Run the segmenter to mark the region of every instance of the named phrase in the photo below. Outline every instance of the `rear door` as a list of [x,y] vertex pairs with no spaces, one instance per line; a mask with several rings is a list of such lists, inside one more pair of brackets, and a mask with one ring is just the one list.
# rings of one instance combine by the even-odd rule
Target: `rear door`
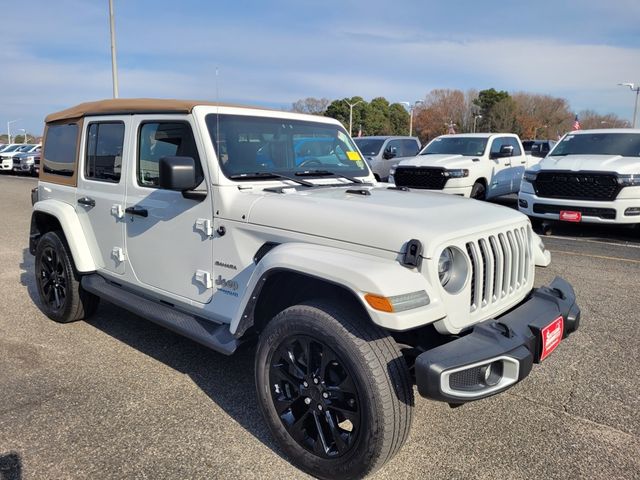
[[212,224],[212,197],[210,190],[206,198],[195,198],[178,191],[163,190],[159,186],[159,159],[165,156],[188,156],[195,160],[202,182],[199,189],[207,188],[202,161],[204,157],[203,150],[196,138],[197,132],[190,117],[162,115],[163,117],[141,116],[132,117],[132,129],[135,133],[134,152],[130,178],[127,183],[126,200],[126,242],[128,258],[136,282],[148,289],[156,289],[157,293],[199,303],[208,303],[212,295],[212,272],[213,264],[212,231],[208,231],[207,226]]
[[99,269],[121,275],[125,273],[124,238],[124,213],[125,181],[122,160],[128,154],[125,150],[127,130],[127,125],[130,121],[129,117],[93,118],[84,122],[81,161],[76,198],[76,209],[85,237],[88,241],[92,255]]

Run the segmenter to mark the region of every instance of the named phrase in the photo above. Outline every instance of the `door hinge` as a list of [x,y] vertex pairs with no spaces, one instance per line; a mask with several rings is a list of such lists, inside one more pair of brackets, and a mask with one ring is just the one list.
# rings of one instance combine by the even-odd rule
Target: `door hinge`
[[118,247],[114,247],[112,250],[112,257],[113,257],[119,262],[123,262],[125,259],[125,255],[122,248]]
[[118,204],[113,204],[111,207],[111,214],[117,218],[118,219],[120,219],[124,217],[124,211],[122,205]]
[[197,270],[195,273],[195,280],[205,286],[205,288],[209,289],[213,288],[213,282],[211,273],[203,270]]
[[198,218],[195,223],[195,229],[201,231],[208,237],[212,237],[213,235],[213,225],[211,220],[209,219]]

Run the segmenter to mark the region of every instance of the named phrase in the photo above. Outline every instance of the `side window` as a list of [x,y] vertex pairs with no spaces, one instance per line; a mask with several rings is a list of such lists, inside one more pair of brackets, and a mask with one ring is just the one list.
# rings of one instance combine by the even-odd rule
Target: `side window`
[[403,149],[402,154],[403,157],[416,156],[419,150],[419,146],[416,140],[408,139],[404,139],[406,140],[402,140]]
[[107,123],[91,123],[87,130],[87,143],[85,158],[85,177],[88,179],[116,183],[120,182],[122,163],[122,155],[124,139],[124,124],[121,122],[111,122]]
[[48,125],[44,146],[44,153],[43,168],[44,172],[52,174],[70,177],[74,176],[77,156],[78,125],[75,123],[64,124]]
[[507,145],[509,145],[513,146],[513,154],[514,156],[518,156],[522,154],[522,152],[518,143],[517,139],[512,137],[508,137],[507,139],[506,137],[507,143]]
[[499,153],[502,146],[508,144],[505,137],[499,137],[494,139],[491,146],[490,153],[492,155],[497,154]]
[[201,182],[204,178],[192,130],[188,122],[177,122],[164,121],[160,122],[144,122],[139,129],[138,148],[137,179],[139,185],[144,187],[157,188],[159,184],[159,160],[166,156],[183,156],[190,157],[195,160],[198,178]]

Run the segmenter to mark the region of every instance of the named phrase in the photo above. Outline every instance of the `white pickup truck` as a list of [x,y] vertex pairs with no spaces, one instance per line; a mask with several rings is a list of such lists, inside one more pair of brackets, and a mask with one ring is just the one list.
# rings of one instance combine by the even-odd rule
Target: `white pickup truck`
[[525,169],[538,163],[540,159],[525,155],[524,149],[518,135],[506,133],[478,133],[468,134],[442,135],[429,142],[416,157],[403,160],[390,173],[389,182],[401,186],[419,189],[439,190],[444,192],[482,200],[517,192]]
[[640,129],[607,129],[576,131],[565,135],[544,160],[525,172],[519,195],[519,210],[538,221],[553,220],[577,222],[624,224],[640,224]]

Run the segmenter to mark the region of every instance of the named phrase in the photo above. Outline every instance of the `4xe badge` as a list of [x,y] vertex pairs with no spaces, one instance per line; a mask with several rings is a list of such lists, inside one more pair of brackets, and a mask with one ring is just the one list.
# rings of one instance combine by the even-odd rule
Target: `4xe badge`
[[562,338],[563,332],[563,317],[561,315],[541,330],[541,334],[542,346],[540,356],[540,361],[543,361],[546,357],[552,353],[559,344]]
[[575,211],[570,211],[562,210],[559,214],[559,220],[563,221],[572,222],[581,222],[582,216],[581,212]]

